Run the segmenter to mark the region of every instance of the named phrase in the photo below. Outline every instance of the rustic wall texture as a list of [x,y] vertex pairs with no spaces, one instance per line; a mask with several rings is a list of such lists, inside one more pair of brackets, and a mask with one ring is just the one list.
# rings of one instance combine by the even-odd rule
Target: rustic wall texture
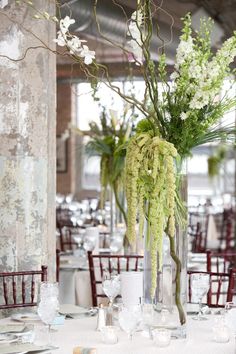
[[[0,56],[0,271],[39,269],[42,264],[49,265],[49,279],[53,279],[55,268],[55,136],[56,117],[55,100],[55,74],[56,56],[48,50],[42,48],[27,50],[27,48],[42,45],[30,32],[35,34],[47,45],[53,49],[54,45],[52,41],[55,36],[55,25],[43,20],[38,21],[33,18],[32,10],[23,6],[16,6],[12,3],[0,12],[0,55],[4,55],[14,59],[22,58],[27,51],[25,58],[20,61],[14,61]],[[36,6],[49,12],[53,13],[54,7],[47,1],[36,0]]]

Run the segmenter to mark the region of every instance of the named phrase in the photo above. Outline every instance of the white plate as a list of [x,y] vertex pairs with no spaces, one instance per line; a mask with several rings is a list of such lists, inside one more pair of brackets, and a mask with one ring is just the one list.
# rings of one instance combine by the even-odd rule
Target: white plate
[[15,335],[9,334],[0,334],[0,345],[3,344],[7,344],[17,341],[17,337]]
[[60,304],[59,313],[60,313],[64,315],[84,315],[89,313],[90,311],[90,309],[85,308],[78,306],[70,304],[62,304],[61,306]]
[[11,316],[11,319],[16,321],[23,322],[31,322],[40,321],[40,319],[38,315],[34,313],[18,313],[20,314],[15,314]]

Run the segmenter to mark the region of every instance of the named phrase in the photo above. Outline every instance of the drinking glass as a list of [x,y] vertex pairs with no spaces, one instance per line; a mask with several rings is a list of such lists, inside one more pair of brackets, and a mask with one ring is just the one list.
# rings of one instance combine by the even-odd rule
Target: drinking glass
[[224,315],[225,319],[227,324],[233,332],[236,340],[236,303],[231,302],[227,302],[225,306]]
[[147,331],[145,330],[148,330],[148,336],[151,340],[152,338],[152,329],[154,322],[154,309],[153,304],[142,304],[142,322],[144,326],[144,335]]
[[107,313],[107,321],[109,325],[113,325],[113,303],[116,296],[120,294],[120,277],[121,276],[117,275],[106,274],[103,281],[102,286],[103,290],[105,294],[109,299],[109,305]]
[[201,273],[197,273],[199,274],[192,274],[191,279],[191,284],[192,296],[194,296],[197,300],[199,304],[199,310],[198,315],[193,317],[194,320],[206,320],[207,318],[202,315],[202,300],[203,298],[207,293],[209,289],[210,285],[210,278],[209,274]]
[[116,296],[120,294],[120,276],[118,275],[106,274],[105,276],[102,284],[103,290],[105,294],[109,299],[109,302],[112,307],[114,300],[116,297]]
[[112,253],[116,253],[120,251],[122,249],[123,245],[123,238],[120,234],[116,234],[110,238],[110,249]]
[[38,305],[37,311],[39,316],[43,323],[47,326],[48,330],[48,344],[51,344],[50,336],[50,332],[51,326],[53,322],[57,315],[59,308],[58,293],[59,295],[58,288],[58,283],[41,282],[40,287],[40,301]]
[[132,340],[133,335],[136,330],[138,327],[142,319],[141,308],[138,304],[137,306],[133,306],[125,307],[126,306],[121,307],[118,318],[121,329],[125,331],[128,335],[128,339]]
[[96,238],[93,236],[87,235],[84,237],[84,241],[83,246],[86,251],[93,251],[95,249],[96,243]]

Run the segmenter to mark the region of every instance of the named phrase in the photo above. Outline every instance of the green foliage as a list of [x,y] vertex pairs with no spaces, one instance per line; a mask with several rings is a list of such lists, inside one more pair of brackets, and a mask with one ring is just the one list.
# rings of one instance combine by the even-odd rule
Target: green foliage
[[[125,174],[126,195],[128,208],[127,221],[127,236],[131,243],[136,237],[136,227],[137,213],[139,218],[140,232],[142,233],[145,217],[147,221],[148,227],[147,245],[151,251],[152,270],[152,282],[151,295],[154,296],[156,285],[156,274],[158,266],[161,270],[162,262],[162,243],[164,231],[167,229],[170,237],[174,237],[175,231],[175,200],[176,196],[175,185],[175,175],[174,162],[177,152],[173,145],[153,135],[151,130],[143,133],[136,133],[130,140],[127,150]],[[157,265],[157,251],[159,255],[159,265]],[[143,120],[142,125],[145,125]]]
[[[100,118],[101,129],[96,123],[92,122],[90,124],[90,134],[91,138],[86,147],[86,152],[91,156],[101,156],[101,161],[100,178],[102,190],[101,197],[101,206],[102,208],[106,197],[107,186],[109,186],[114,190],[118,207],[122,208],[120,201],[118,199],[118,190],[123,188],[124,179],[123,178],[126,153],[126,145],[132,130],[132,117],[128,116],[128,109],[125,114],[121,119],[117,119],[112,112],[108,114],[104,109]],[[126,217],[123,209],[122,213],[126,222]]]
[[208,174],[210,178],[212,178],[216,177],[219,173],[220,168],[222,164],[226,157],[226,153],[227,151],[225,147],[226,146],[220,146],[213,155],[208,158]]

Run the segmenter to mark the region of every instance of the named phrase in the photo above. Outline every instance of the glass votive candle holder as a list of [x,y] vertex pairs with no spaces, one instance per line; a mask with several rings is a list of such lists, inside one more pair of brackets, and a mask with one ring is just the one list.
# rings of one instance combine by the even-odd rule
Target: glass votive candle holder
[[105,326],[101,329],[102,335],[102,339],[103,343],[108,344],[116,344],[118,341],[117,330],[118,330],[116,326]]
[[224,324],[220,324],[213,327],[213,340],[218,343],[225,343],[229,342],[230,338],[230,330],[228,326]]
[[152,331],[152,333],[154,342],[156,346],[161,347],[166,347],[170,344],[171,338],[171,330],[170,330],[166,328],[157,328]]

